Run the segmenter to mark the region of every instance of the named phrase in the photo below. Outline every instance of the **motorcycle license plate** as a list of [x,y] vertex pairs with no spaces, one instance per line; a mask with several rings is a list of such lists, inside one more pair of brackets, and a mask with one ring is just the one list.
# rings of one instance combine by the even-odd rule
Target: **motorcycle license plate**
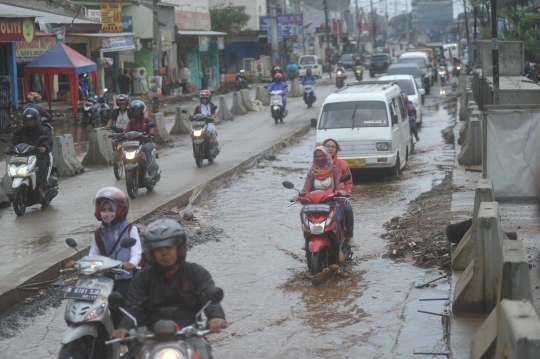
[[75,299],[82,300],[93,301],[97,300],[99,295],[101,291],[100,289],[96,289],[79,287],[69,287],[66,292],[65,294],[65,298],[68,299]]
[[361,167],[366,166],[366,159],[362,158],[358,159],[347,159],[343,160],[348,164],[349,167]]
[[127,142],[123,142],[122,146],[124,147],[137,146],[138,148],[139,144],[139,141],[125,141]]
[[206,122],[204,121],[195,121],[191,123],[194,125],[192,126],[202,126],[206,125]]

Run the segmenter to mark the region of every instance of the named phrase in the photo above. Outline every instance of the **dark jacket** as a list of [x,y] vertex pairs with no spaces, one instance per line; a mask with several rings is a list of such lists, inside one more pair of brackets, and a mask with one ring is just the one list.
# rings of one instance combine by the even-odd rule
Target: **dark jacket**
[[[145,132],[147,129],[147,125],[152,122],[152,120],[148,118],[142,117],[144,118],[130,120],[123,133],[126,133],[132,131]],[[146,138],[142,141],[145,142],[152,142],[154,141],[150,138]],[[154,133],[155,132],[155,128],[151,128],[148,132],[150,133]]]
[[[139,323],[146,315],[146,326],[151,329],[158,320],[163,319],[173,320],[182,328],[196,323],[196,314],[205,304],[199,299],[199,294],[215,286],[213,279],[207,270],[198,264],[185,262],[170,278],[166,278],[165,273],[158,268],[147,267],[140,271],[131,281],[126,300],[126,307],[136,318]],[[224,312],[220,304],[211,304],[205,311],[206,317],[210,319],[217,318],[225,318]],[[124,316],[118,328],[132,329],[134,325],[128,317]]]
[[[49,112],[46,111],[41,105],[32,103],[30,103],[23,106],[22,110],[24,114],[24,111],[29,108],[36,109],[42,117],[44,117],[50,121],[51,121],[52,123],[53,119]],[[41,120],[39,122],[41,126],[42,119],[40,119]]]
[[50,159],[47,154],[52,150],[53,144],[53,140],[47,128],[39,126],[37,126],[36,129],[30,132],[25,128],[23,127],[16,130],[13,133],[11,141],[11,146],[15,146],[22,143],[37,146],[40,136],[47,136],[48,140],[44,142],[41,146],[47,148],[46,154],[37,154],[36,157],[40,159],[44,159],[50,166]]

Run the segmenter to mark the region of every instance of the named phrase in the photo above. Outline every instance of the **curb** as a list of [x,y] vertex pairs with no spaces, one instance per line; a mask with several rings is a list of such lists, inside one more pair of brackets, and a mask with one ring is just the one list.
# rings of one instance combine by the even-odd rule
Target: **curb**
[[[132,221],[132,223],[138,223],[152,216],[156,213],[162,210],[168,210],[174,207],[182,208],[188,205],[195,192],[200,192],[199,188],[207,187],[209,185],[215,184],[214,189],[219,189],[226,179],[233,177],[238,173],[243,171],[255,165],[266,156],[278,153],[290,144],[289,143],[306,135],[310,131],[311,125],[307,124],[282,140],[245,160],[232,168],[188,190],[146,214]],[[73,253],[73,249],[66,246],[66,248],[59,251],[52,256],[62,257],[63,259],[56,262],[46,269],[19,284],[18,287],[30,284],[51,281],[59,278],[59,270],[62,269],[69,260],[78,258],[78,253]],[[31,292],[15,288],[6,291],[0,295],[0,314],[7,310],[32,294]],[[80,250],[83,256],[89,251],[90,246]]]

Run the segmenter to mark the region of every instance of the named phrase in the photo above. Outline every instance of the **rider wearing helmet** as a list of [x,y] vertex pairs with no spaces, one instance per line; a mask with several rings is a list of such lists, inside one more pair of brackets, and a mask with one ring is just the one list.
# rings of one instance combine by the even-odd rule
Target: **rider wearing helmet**
[[272,78],[275,82],[275,76],[277,73],[281,73],[282,75],[282,70],[280,66],[276,65],[272,70]]
[[335,69],[334,72],[335,73],[339,72],[337,71],[342,71],[342,73],[345,73],[345,69],[342,65],[342,62],[340,61],[339,60]]
[[203,90],[199,93],[199,97],[200,103],[195,109],[194,114],[203,114],[208,115],[212,117],[215,117],[216,113],[217,106],[216,106],[212,103],[211,102],[211,92],[208,90]]
[[[144,102],[140,100],[135,100],[131,102],[131,110],[133,114],[134,118],[130,120],[124,130],[124,134],[131,131],[154,133],[154,128],[147,129],[147,125],[152,122],[152,120],[144,116],[146,111],[146,106]],[[151,164],[152,152],[154,149],[153,140],[150,138],[146,138],[142,141],[146,141],[142,147],[146,157],[146,164],[148,170]],[[147,171],[147,178],[149,177],[149,173]]]
[[[51,152],[53,145],[53,140],[48,129],[38,125],[41,116],[37,109],[29,108],[23,111],[22,127],[14,131],[11,141],[11,147],[14,147],[19,144],[23,143],[35,146],[39,146],[39,152],[36,156],[36,165],[38,169],[36,177],[36,182],[38,186],[39,196],[44,199],[47,195],[44,191],[44,187],[47,183],[48,166],[50,166],[50,162],[49,153]],[[48,137],[45,141],[39,141],[42,136]],[[9,148],[4,151],[7,152]]]
[[116,103],[119,107],[112,111],[111,119],[109,121],[107,127],[114,125],[122,129],[126,128],[130,120],[135,119],[131,111],[128,107],[129,99],[128,95],[120,94],[116,99]]
[[[149,266],[140,271],[132,280],[127,296],[125,306],[139,322],[146,317],[146,327],[152,328],[157,321],[163,319],[173,320],[179,327],[185,327],[195,323],[197,313],[205,303],[201,301],[200,294],[216,286],[209,272],[198,264],[186,262],[187,246],[187,237],[185,231],[177,221],[168,218],[158,220],[148,225],[142,236],[144,249]],[[224,312],[220,304],[210,304],[205,311],[210,331],[218,333],[225,327],[225,317]],[[188,343],[194,346],[202,359],[212,359],[211,349],[205,339],[194,336],[186,339]],[[130,328],[134,328],[134,323],[125,315],[118,328],[112,335],[116,338],[124,338]]]
[[286,93],[288,92],[288,88],[286,84],[282,81],[284,76],[280,73],[276,73],[274,77],[274,81],[268,88],[268,92],[281,90],[285,92],[282,94],[283,110],[283,111],[286,117],[287,114],[286,105]]
[[41,96],[39,93],[33,92],[29,92],[26,96],[26,98],[27,104],[22,107],[23,114],[26,109],[27,109],[31,108],[36,110],[40,113],[40,118],[39,125],[42,125],[42,118],[45,118],[51,122],[53,122],[53,119],[50,113],[45,110],[41,105],[37,104],[37,102],[41,101]]
[[354,63],[353,67],[357,66],[361,66],[362,64],[360,57],[356,57],[355,59],[355,63]]
[[312,76],[312,71],[309,67],[306,71],[306,73],[302,78],[302,85],[306,85],[307,84],[312,85],[314,100],[316,100],[315,91],[315,78],[313,74]]

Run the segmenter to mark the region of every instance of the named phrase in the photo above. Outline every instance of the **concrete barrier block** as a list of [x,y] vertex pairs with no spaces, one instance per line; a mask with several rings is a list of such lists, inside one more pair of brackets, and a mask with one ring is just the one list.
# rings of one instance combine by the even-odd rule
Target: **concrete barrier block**
[[185,110],[189,112],[189,106],[185,105],[181,106],[176,107],[175,112],[175,123],[170,132],[171,135],[190,134],[190,127],[185,115],[180,111]]
[[477,226],[476,247],[474,260],[471,262],[457,282],[452,305],[453,312],[457,314],[466,313],[489,313],[494,309],[497,298],[497,291],[500,271],[503,235],[501,233],[499,207],[497,202],[482,202],[478,213]]
[[231,113],[235,116],[240,116],[244,115],[248,112],[247,111],[243,106],[242,96],[240,92],[234,92],[233,95],[233,104],[230,110]]
[[532,302],[532,291],[529,273],[529,268],[523,242],[512,240],[503,240],[502,257],[502,265],[500,269],[496,308],[491,313],[487,319],[478,330],[473,339],[471,350],[471,359],[483,359],[492,358],[495,350],[500,312],[500,304],[502,300],[527,300]]
[[162,145],[172,141],[172,139],[171,135],[167,131],[165,125],[165,120],[164,115],[161,111],[152,115],[152,121],[157,124],[156,125],[154,133],[155,137],[155,140],[156,144],[160,144]]
[[475,196],[473,214],[473,221],[470,228],[456,247],[452,257],[452,265],[454,270],[465,270],[474,258],[475,257],[477,226],[477,219],[481,202],[494,202],[493,180],[489,179],[479,179],[475,191]]
[[242,104],[244,108],[248,111],[253,111],[252,107],[252,102],[250,96],[250,90],[246,89],[244,89],[240,91],[242,96]]
[[217,118],[219,122],[217,123],[224,121],[230,121],[234,120],[234,117],[227,107],[226,101],[224,96],[219,96],[219,100],[218,113],[217,111],[216,118]]
[[459,145],[463,145],[466,141],[468,134],[468,121],[465,120],[465,121],[459,131],[458,143]]
[[6,171],[4,176],[0,182],[0,208],[4,207],[8,207],[12,204],[8,196],[6,195],[5,190],[12,190],[12,183],[11,178],[8,174],[8,171],[7,171],[9,160],[11,156],[5,156],[6,166]]
[[256,100],[260,101],[264,106],[269,106],[270,104],[270,100],[266,89],[260,86],[256,88]]
[[458,157],[458,163],[461,165],[482,165],[482,133],[481,129],[480,120],[474,117],[469,120],[467,141],[464,144]]
[[535,309],[530,301],[524,300],[519,301],[503,300],[501,303],[501,308],[495,354],[495,359],[527,359],[540,358],[540,319]]
[[62,136],[55,136],[53,139],[53,147],[52,152],[54,160],[54,167],[56,167],[58,171],[58,175],[61,177],[74,176],[83,172],[84,172],[84,167],[78,159],[76,158],[75,153],[73,137],[70,133]]
[[291,82],[289,86],[289,92],[287,93],[287,97],[299,97],[303,96],[303,88],[300,84],[299,79],[292,79]]
[[108,137],[111,132],[105,130],[97,129],[91,129],[89,139],[89,147],[88,152],[81,163],[85,166],[108,166],[112,162],[114,153],[112,146],[112,139]]

